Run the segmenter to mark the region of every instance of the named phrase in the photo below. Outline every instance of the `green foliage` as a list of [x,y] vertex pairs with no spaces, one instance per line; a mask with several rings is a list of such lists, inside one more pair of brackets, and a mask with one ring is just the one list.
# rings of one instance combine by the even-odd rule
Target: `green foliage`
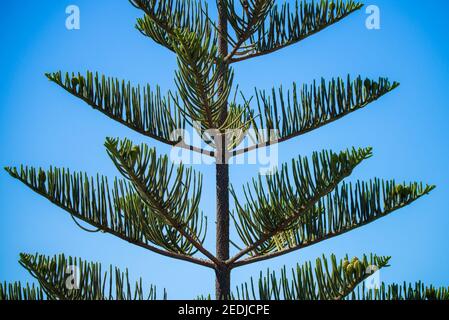
[[109,183],[107,178],[98,175],[96,178],[90,177],[85,173],[71,173],[69,169],[51,168],[47,170],[21,166],[20,169],[16,168],[6,168],[7,172],[14,178],[19,180],[32,190],[66,211],[75,218],[79,219],[88,223],[98,229],[124,238],[137,244],[145,245],[145,241],[142,234],[142,231],[137,228],[138,224],[133,224],[131,215],[120,206],[120,199],[128,197],[130,186],[125,185],[123,181],[115,180],[112,192],[109,187]]
[[34,285],[27,284],[24,286],[19,282],[12,283],[8,283],[4,282],[4,283],[0,285],[0,301],[10,300],[13,301],[23,300],[34,301],[39,301],[44,300],[45,296],[44,292],[41,288]]
[[224,111],[223,106],[228,101],[232,86],[233,76],[232,70],[228,70],[226,66],[222,61],[218,60],[216,39],[209,35],[202,39],[192,32],[180,30],[176,30],[175,34],[175,38],[179,45],[175,48],[178,58],[178,62],[179,70],[176,74],[176,83],[180,96],[184,102],[190,124],[197,121],[201,126],[201,131],[205,131],[211,129],[227,129],[222,127],[224,123],[223,118]]
[[[150,286],[147,291],[143,285],[141,279],[132,286],[127,270],[121,273],[120,269],[110,266],[109,271],[103,272],[100,264],[86,262],[79,258],[67,257],[63,255],[48,257],[41,255],[37,255],[21,254],[19,263],[39,282],[42,289],[45,293],[45,298],[49,300],[153,300],[157,299],[157,292],[155,286]],[[38,295],[42,299],[42,292]],[[167,298],[165,292],[163,297]]]
[[[271,97],[263,91],[255,91],[255,103],[257,107],[253,113],[258,115],[253,123],[253,127],[257,134],[255,138],[258,143],[267,142],[277,139],[284,141],[309,132],[339,119],[372,103],[399,86],[397,82],[391,83],[386,78],[381,78],[377,81],[367,79],[363,80],[360,76],[354,81],[348,76],[346,81],[340,78],[333,79],[327,83],[323,78],[318,86],[315,81],[311,86],[304,85],[299,92],[295,82],[292,90],[285,93],[282,87],[277,90],[273,88]],[[278,133],[275,137],[270,136],[272,130]]]
[[[137,195],[135,186],[124,181],[116,179],[111,189],[107,178],[98,175],[94,178],[82,173],[72,173],[66,169],[51,168],[48,172],[41,169],[23,167],[19,168],[6,168],[13,178],[18,179],[34,191],[43,196],[59,207],[65,210],[73,217],[88,223],[101,231],[109,233],[142,247],[149,249],[155,249],[148,245],[153,244],[174,253],[179,253],[190,256],[196,252],[195,248],[181,235],[177,229],[167,222],[158,209],[148,205]],[[134,154],[137,163],[147,166],[147,173],[155,177],[147,183],[153,183],[157,176],[159,181],[155,188],[147,190],[153,198],[161,202],[171,200],[170,207],[164,207],[164,210],[173,210],[186,224],[192,233],[199,232],[195,237],[204,239],[206,232],[205,218],[199,213],[198,206],[201,188],[201,176],[197,175],[181,166],[176,173],[176,177],[172,179],[173,167],[169,167],[167,157],[158,158],[152,148],[141,146],[146,155]],[[190,196],[189,187],[195,195],[195,201],[180,201]],[[171,192],[178,192],[176,200],[168,188],[173,184]],[[165,172],[158,171],[165,168]]]
[[210,35],[212,30],[212,26],[207,13],[207,3],[203,5],[202,1],[180,0],[129,0],[136,8],[140,9],[145,13],[144,17],[137,20],[136,28],[144,35],[151,38],[152,40],[174,52],[178,44],[174,37],[177,30],[184,31],[200,35]]
[[338,262],[333,254],[329,260],[325,257],[316,260],[315,267],[310,261],[302,265],[298,265],[288,273],[285,267],[279,273],[267,271],[265,275],[261,273],[256,284],[253,279],[239,286],[231,298],[239,300],[353,300],[449,300],[449,288],[436,288],[432,286],[426,286],[422,283],[397,285],[398,284],[386,285],[382,282],[377,289],[368,289],[365,284],[365,280],[382,269],[389,266],[390,257],[364,256],[360,259],[355,257],[350,260],[348,256]]
[[242,263],[264,260],[264,255],[279,255],[293,251],[339,235],[372,222],[410,204],[433,190],[435,186],[426,186],[416,183],[405,185],[397,184],[393,181],[382,181],[378,179],[369,182],[341,183],[343,179],[350,175],[353,169],[365,159],[372,156],[371,148],[343,152],[338,155],[331,152],[314,153],[311,167],[306,157],[292,162],[291,169],[284,165],[281,171],[272,176],[265,177],[265,183],[261,177],[243,189],[246,201],[243,206],[239,201],[236,191],[232,191],[236,204],[236,212],[233,216],[238,233],[243,242],[253,251],[254,258]]
[[363,285],[356,290],[347,297],[348,300],[378,300],[382,301],[391,300],[397,301],[398,300],[428,300],[432,301],[437,300],[449,300],[449,288],[445,287],[437,288],[433,286],[427,286],[421,282],[418,282],[414,284],[408,284],[404,282],[402,285],[395,284],[387,285],[383,282],[380,287],[376,289],[368,289]]
[[[149,215],[141,214],[139,223],[147,235],[158,237],[159,230],[152,225],[155,217],[180,232],[166,235],[166,240],[176,243],[181,242],[180,252],[191,255],[195,253],[191,238],[199,243],[203,243],[206,233],[206,224],[203,216],[199,209],[202,185],[202,176],[191,169],[187,169],[182,165],[175,170],[174,166],[169,164],[168,156],[158,158],[154,150],[149,148],[145,145],[135,146],[128,140],[121,141],[109,138],[105,144],[109,155],[122,175],[132,182],[134,189],[146,206],[152,210],[153,214]],[[187,238],[188,242],[182,242],[183,238]]]
[[[297,1],[293,7],[289,3],[285,3],[280,6],[276,5],[272,8],[264,22],[258,24],[258,30],[250,37],[250,44],[231,62],[236,62],[268,54],[281,49],[305,39],[310,36],[316,34],[329,26],[338,22],[363,6],[362,4],[352,1],[345,1],[338,0],[334,1]],[[253,3],[268,3],[272,1],[249,1]],[[236,20],[238,21],[234,14],[231,14],[231,21]],[[226,1],[231,4],[234,1]],[[249,2],[240,0],[242,3]]]
[[237,12],[234,0],[230,0],[226,2],[227,15],[230,23],[236,35],[239,42],[242,43],[252,36],[256,31],[262,27],[274,4],[274,0],[254,0],[250,1],[246,0],[239,0],[243,12],[242,16]]
[[331,152],[314,153],[311,165],[307,158],[301,158],[292,161],[291,173],[287,165],[283,166],[280,172],[265,177],[266,187],[264,186],[261,175],[258,180],[253,180],[253,189],[249,184],[244,189],[246,201],[245,205],[240,204],[237,194],[233,189],[232,194],[236,204],[236,211],[235,224],[240,237],[247,246],[251,246],[255,243],[254,249],[257,255],[269,253],[277,248],[282,251],[285,242],[289,243],[295,239],[290,239],[293,234],[288,234],[297,227],[299,222],[306,222],[308,215],[317,213],[315,208],[320,199],[336,188],[341,181],[350,175],[355,167],[372,155],[371,148],[342,152],[338,154]]
[[162,97],[159,86],[154,93],[148,84],[143,90],[139,87],[132,87],[130,82],[121,81],[117,79],[109,78],[88,72],[86,76],[72,74],[71,76],[66,72],[64,79],[61,72],[46,74],[47,78],[57,84],[73,95],[81,99],[93,108],[101,112],[112,119],[142,134],[162,142],[170,144],[176,144],[178,137],[171,136],[174,131],[185,127],[185,121],[181,116],[180,111],[171,106],[176,103],[176,96],[172,102],[173,94],[166,97]]
[[285,267],[280,273],[280,277],[274,272],[267,271],[265,276],[261,273],[256,287],[253,279],[248,283],[243,284],[238,288],[234,297],[238,300],[321,300],[342,300],[356,288],[361,283],[372,275],[372,270],[379,270],[387,266],[391,257],[380,257],[373,255],[369,258],[366,256],[360,259],[354,257],[350,263],[347,256],[344,260],[337,261],[336,257],[332,255],[329,262],[326,257],[317,260],[314,268],[311,262],[301,265],[297,265],[295,269],[292,269],[290,278]]

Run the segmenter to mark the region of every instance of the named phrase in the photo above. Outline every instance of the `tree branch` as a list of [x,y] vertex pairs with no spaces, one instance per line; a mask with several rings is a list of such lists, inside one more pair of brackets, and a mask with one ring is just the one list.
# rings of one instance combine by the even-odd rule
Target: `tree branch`
[[[288,226],[293,222],[299,218],[303,213],[308,211],[312,209],[315,205],[322,197],[330,192],[335,189],[336,185],[335,183],[331,184],[316,196],[309,200],[307,205],[303,205],[297,212],[287,219],[276,228],[276,230],[267,233],[260,238],[260,239],[241,251],[232,258],[227,261],[226,263],[233,268],[238,266],[236,262],[242,257],[248,253],[254,250],[262,244],[274,236],[280,233]],[[346,172],[341,177],[346,177],[350,175],[352,171]]]
[[[279,144],[301,136],[328,125],[341,119],[357,111],[366,107],[372,103],[378,100],[382,95],[380,96],[375,96],[370,98],[362,104],[356,105],[349,109],[339,114],[319,123],[320,124],[299,131],[295,133],[273,140],[252,145],[252,146],[244,148],[230,152],[230,156],[234,157],[248,153],[252,151]],[[396,84],[388,91],[394,90],[400,84]]]
[[[194,246],[197,250],[203,254],[213,262],[217,265],[220,263],[214,255],[204,248],[205,247],[201,244],[184,229],[188,228],[188,227],[172,218],[169,212],[166,212],[165,208],[162,206],[158,200],[152,198],[146,191],[146,186],[136,174],[128,166],[124,166],[130,179],[144,201],[151,206],[157,205],[158,210],[167,222],[174,228]],[[127,160],[123,158],[120,152],[115,152],[114,155],[122,164],[126,164]]]
[[231,64],[235,63],[240,62],[254,58],[270,54],[290,46],[306,39],[326,29],[332,25],[342,20],[354,12],[354,11],[359,10],[362,6],[360,5],[353,10],[349,10],[340,16],[335,18],[329,23],[323,25],[297,38],[290,41],[285,42],[284,44],[278,45],[270,49],[257,52],[240,57],[236,58],[230,59],[229,63]]
[[47,194],[40,190],[30,183],[22,179],[11,171],[7,171],[15,178],[18,179],[28,187],[36,193],[50,201],[51,203],[67,212],[72,216],[102,231],[103,232],[108,233],[119,238],[137,246],[148,250],[161,255],[168,257],[193,263],[199,265],[211,268],[214,268],[214,264],[210,261],[172,252],[169,252],[148,244],[137,240],[130,237],[102,224],[98,222],[93,221],[84,216],[79,214],[76,210],[63,205],[63,204],[53,199]]
[[[248,17],[251,16],[251,20],[247,22],[246,29],[241,35],[231,51],[225,58],[224,61],[231,63],[233,58],[237,53],[241,47],[258,29],[253,29],[257,24],[258,22],[264,23],[259,21],[265,18],[268,11],[271,7],[272,3],[271,1],[260,1],[260,2],[255,4],[254,11],[257,12],[262,12],[266,13],[262,15],[262,19],[258,14],[251,14],[249,10],[249,4],[244,8],[246,13]],[[257,9],[257,4],[261,7]],[[267,5],[268,2],[271,5]],[[265,4],[268,7],[264,7]]]
[[388,215],[409,205],[415,201],[424,195],[422,195],[415,199],[411,199],[396,207],[379,214],[373,218],[366,221],[355,226],[349,227],[333,233],[328,233],[327,235],[309,242],[290,248],[280,251],[260,256],[251,257],[243,260],[238,261],[234,260],[235,261],[232,266],[234,268],[240,267],[255,263],[272,259],[309,247],[319,243],[344,234],[351,231],[362,227],[372,223]]

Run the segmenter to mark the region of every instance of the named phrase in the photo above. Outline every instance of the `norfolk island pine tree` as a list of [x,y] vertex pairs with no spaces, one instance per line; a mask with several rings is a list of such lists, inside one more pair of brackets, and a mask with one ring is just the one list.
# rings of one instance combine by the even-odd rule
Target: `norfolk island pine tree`
[[[356,258],[321,257],[315,264],[298,265],[292,272],[271,273],[231,290],[231,271],[260,261],[272,259],[330,239],[375,221],[405,207],[431,192],[435,187],[418,183],[403,184],[377,179],[366,182],[349,183],[344,181],[363,161],[372,156],[371,148],[347,150],[339,153],[328,151],[314,153],[310,160],[300,156],[271,175],[260,176],[244,187],[242,200],[229,182],[230,159],[298,137],[361,109],[397,88],[399,84],[385,79],[334,79],[298,89],[295,84],[290,91],[274,90],[270,96],[259,90],[249,99],[243,92],[241,102],[232,99],[234,66],[245,60],[266,55],[295,44],[338,22],[361,8],[362,4],[351,1],[298,1],[296,5],[276,4],[274,0],[216,0],[218,20],[214,22],[208,15],[207,2],[171,0],[131,0],[131,4],[143,12],[143,18],[137,20],[137,28],[142,34],[176,54],[179,68],[175,75],[176,91],[163,96],[159,89],[134,87],[129,83],[89,72],[85,75],[58,72],[47,74],[48,79],[110,118],[156,141],[214,158],[216,163],[216,253],[204,246],[208,223],[200,208],[202,176],[187,166],[171,164],[168,157],[157,155],[156,150],[145,145],[135,145],[127,139],[106,138],[106,150],[123,178],[110,182],[102,176],[91,177],[65,169],[51,168],[47,170],[24,166],[5,168],[9,174],[68,213],[80,227],[79,221],[155,253],[214,270],[216,277],[216,299],[338,300],[343,299],[391,300],[400,299],[449,299],[448,289],[417,284],[381,285],[375,289],[365,288],[363,284],[371,272],[388,266],[390,258],[372,255]],[[23,300],[104,300],[138,300],[166,298],[166,294],[158,294],[153,286],[144,286],[141,281],[132,284],[127,273],[111,267],[104,273],[100,264],[62,255],[51,257],[41,255],[20,254],[20,263],[37,280],[38,284],[5,283],[0,286],[0,299]],[[207,144],[206,148],[185,144],[179,131],[194,128]],[[77,267],[78,281],[67,282],[67,269]],[[254,145],[241,148],[243,139],[252,132]],[[230,240],[230,221],[234,224],[239,241]],[[237,253],[231,254],[231,244]],[[231,211],[230,198],[234,206]]]

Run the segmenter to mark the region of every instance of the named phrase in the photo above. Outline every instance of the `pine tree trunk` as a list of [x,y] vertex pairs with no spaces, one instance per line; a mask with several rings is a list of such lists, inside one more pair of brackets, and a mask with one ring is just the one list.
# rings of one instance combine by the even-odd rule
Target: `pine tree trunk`
[[[229,260],[229,182],[229,168],[227,161],[225,142],[217,143],[216,168],[216,195],[217,199],[216,203],[217,207],[216,228],[216,246],[217,258],[223,262]],[[219,25],[218,23],[219,35],[219,53],[222,58],[226,57],[228,53],[228,45],[226,37],[228,33],[227,26],[227,17],[225,5],[223,0],[218,0],[218,5]],[[230,294],[230,271],[224,264],[216,268],[216,299],[219,300],[227,299]],[[226,120],[228,106],[226,102],[223,106],[222,120]],[[223,73],[228,71],[224,68]]]
[[[217,220],[216,243],[217,258],[221,261],[225,261],[229,259],[229,179],[229,167],[225,164],[217,164],[216,172],[217,183],[216,181],[217,187],[216,189],[217,193]],[[216,272],[216,300],[223,300],[228,298],[230,293],[230,271],[225,265],[217,267]]]

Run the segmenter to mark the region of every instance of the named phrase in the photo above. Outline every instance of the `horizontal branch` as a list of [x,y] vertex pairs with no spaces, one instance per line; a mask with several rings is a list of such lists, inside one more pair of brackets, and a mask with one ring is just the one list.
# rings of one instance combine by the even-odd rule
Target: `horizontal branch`
[[[144,289],[141,279],[134,284],[130,282],[128,271],[122,272],[117,268],[109,267],[109,271],[103,272],[100,264],[96,263],[89,263],[77,258],[69,257],[62,255],[51,257],[40,255],[21,254],[19,262],[33,277],[37,279],[48,300],[83,300],[87,301],[98,300],[157,300],[156,287],[150,286],[148,291]],[[70,283],[70,277],[74,277]]]
[[179,106],[174,95],[170,94],[166,97],[162,97],[159,86],[154,93],[149,86],[141,90],[140,85],[136,88],[125,82],[103,76],[100,78],[98,74],[87,72],[87,78],[79,74],[70,76],[67,72],[63,81],[62,76],[62,72],[46,75],[49,79],[74,96],[81,100],[94,109],[105,115],[109,118],[129,128],[138,133],[162,143],[176,148],[180,148],[188,150],[214,158],[214,153],[197,147],[188,145],[177,136],[176,133],[185,129],[185,121],[182,117],[180,112],[176,110],[172,110],[174,106]]
[[[141,241],[142,237],[141,232],[130,228],[129,222],[126,221],[124,216],[118,215],[108,221],[107,214],[101,213],[97,215],[95,219],[86,211],[83,213],[77,210],[78,205],[72,203],[70,200],[75,198],[69,194],[62,196],[55,186],[53,189],[53,193],[49,193],[48,188],[44,186],[45,181],[42,181],[44,177],[42,170],[39,175],[32,169],[22,168],[20,173],[15,168],[6,168],[7,172],[14,178],[19,180],[36,193],[45,198],[58,207],[69,213],[73,217],[82,221],[92,226],[97,229],[110,234],[137,246],[158,254],[168,257],[189,262],[206,267],[213,268],[213,262],[174,252],[170,252],[151,245],[146,242]],[[45,179],[58,176],[58,172],[56,168],[53,174],[46,174]],[[110,208],[114,206],[112,203],[99,206],[99,208]],[[102,190],[101,186],[97,186],[96,190]],[[85,200],[84,196],[76,198]],[[103,199],[100,195],[97,199]],[[59,179],[60,182],[66,179]]]
[[364,284],[355,291],[354,290],[351,296],[346,297],[347,300],[376,301],[445,301],[449,300],[449,287],[442,287],[426,286],[423,282],[418,282],[414,284],[405,282],[402,284],[388,284],[383,283],[378,287],[374,289],[367,288]]
[[[334,195],[329,195],[327,199],[323,200],[323,203],[334,204],[332,207],[322,208],[322,213],[318,219],[315,217],[308,217],[309,221],[301,224],[297,229],[305,228],[309,234],[301,236],[307,239],[301,239],[299,235],[295,236],[297,244],[268,254],[251,257],[238,261],[233,264],[234,268],[272,259],[278,257],[312,246],[324,241],[331,239],[367,225],[389,215],[394,212],[406,207],[429,193],[435,188],[434,186],[420,187],[417,184],[409,186],[395,185],[394,183],[384,184],[381,191],[379,181],[375,181],[370,188],[368,185],[357,187],[355,194],[347,192],[353,188],[348,184],[342,186],[339,192]],[[324,230],[314,230],[321,226],[326,226],[325,216],[332,214],[328,219],[335,225],[334,231],[327,231],[330,225]],[[379,207],[382,200],[380,197],[383,197],[383,210]],[[343,198],[344,197],[352,200],[347,203]],[[367,199],[362,198],[363,193]],[[355,212],[349,212],[346,210],[352,210]]]
[[[199,210],[202,186],[202,177],[191,170],[186,170],[181,164],[174,175],[174,168],[168,164],[168,157],[157,157],[154,150],[148,148],[144,145],[139,147],[134,145],[128,140],[120,141],[112,139],[107,139],[106,146],[109,155],[122,175],[131,182],[141,198],[155,213],[159,217],[174,229],[201,253],[217,264],[219,260],[201,245],[205,241],[200,239],[203,225],[198,226]],[[148,217],[144,217],[143,222],[150,223]]]
[[391,257],[380,257],[373,255],[369,257],[365,255],[360,260],[355,256],[350,262],[348,256],[343,260],[337,261],[336,257],[332,254],[330,261],[324,256],[317,260],[314,267],[310,261],[291,270],[291,277],[288,276],[285,266],[281,271],[280,277],[274,272],[267,271],[266,275],[261,274],[258,280],[258,286],[256,289],[252,278],[250,284],[245,284],[237,288],[237,298],[251,300],[251,299],[264,300],[300,300],[304,301],[325,300],[342,300],[352,293],[355,288],[379,270],[387,266]]
[[[238,261],[234,264],[234,268],[236,268],[244,266],[263,261],[269,260],[306,248],[336,237],[340,236],[356,229],[361,228],[378,220],[395,211],[400,208],[380,215],[374,219],[365,222],[351,228],[344,229],[338,232],[331,233],[321,238],[319,238],[313,241],[307,242],[301,245],[283,250],[282,251],[274,252],[269,254],[252,257],[242,260]],[[403,207],[407,206],[409,204],[405,204]]]
[[[381,78],[377,81],[367,79],[363,80],[359,77],[353,81],[348,77],[346,81],[340,78],[334,79],[327,83],[322,79],[320,86],[315,83],[310,86],[305,86],[299,93],[295,83],[293,89],[284,94],[282,87],[277,92],[273,88],[272,97],[267,97],[265,93],[256,91],[256,102],[259,115],[259,123],[253,122],[253,128],[255,132],[255,138],[260,141],[249,147],[232,151],[230,156],[238,156],[252,151],[282,143],[306,134],[330,124],[366,107],[398,87],[398,82],[391,83],[385,78]],[[263,133],[273,134],[276,136],[267,136]]]
[[[372,156],[371,148],[342,152],[338,154],[330,152],[315,153],[312,158],[314,167],[310,167],[307,158],[293,161],[291,173],[285,165],[281,172],[274,175],[266,177],[266,192],[260,178],[258,183],[253,182],[253,190],[245,189],[245,194],[247,201],[245,206],[240,205],[235,192],[232,191],[236,204],[240,224],[236,222],[237,232],[248,247],[226,262],[231,266],[236,266],[236,262],[245,255],[253,251],[274,237],[291,229],[303,219],[307,219],[307,214],[315,209],[317,203],[325,196],[334,190],[342,180],[349,176],[360,163]],[[269,250],[270,245],[264,250]]]
[[339,1],[335,4],[334,2],[324,1],[317,3],[309,3],[305,1],[296,1],[295,9],[291,10],[288,3],[283,4],[280,9],[276,5],[271,11],[267,23],[261,25],[256,35],[252,40],[252,44],[254,48],[254,52],[238,57],[231,59],[229,63],[235,63],[270,54],[290,46],[306,39],[322,31],[332,25],[337,23],[364,6],[351,0],[346,2]]

